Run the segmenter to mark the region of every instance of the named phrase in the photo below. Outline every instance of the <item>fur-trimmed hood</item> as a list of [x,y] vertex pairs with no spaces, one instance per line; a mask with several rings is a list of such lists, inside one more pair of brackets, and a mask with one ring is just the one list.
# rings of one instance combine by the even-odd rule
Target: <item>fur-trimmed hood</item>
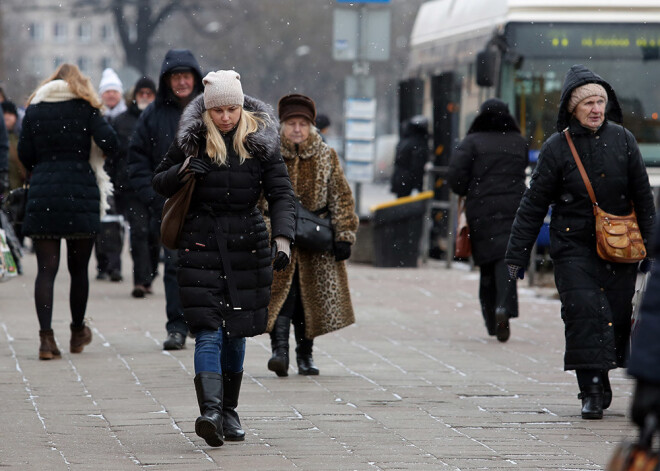
[[[246,147],[249,153],[258,158],[265,160],[278,153],[280,144],[277,122],[271,106],[245,94],[243,108],[248,111],[261,114],[266,120],[265,126],[260,126],[256,132],[247,136]],[[195,98],[184,110],[180,122],[176,138],[179,146],[187,156],[197,155],[201,144],[206,137],[207,128],[201,116],[206,110],[202,94]]]

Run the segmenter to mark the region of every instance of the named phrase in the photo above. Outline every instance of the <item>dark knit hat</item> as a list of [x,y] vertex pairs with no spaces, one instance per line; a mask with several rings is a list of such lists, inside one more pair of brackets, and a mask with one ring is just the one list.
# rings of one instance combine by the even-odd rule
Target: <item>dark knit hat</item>
[[313,124],[315,124],[316,116],[316,109],[314,101],[309,97],[299,94],[290,94],[280,98],[278,105],[278,110],[279,120],[282,122],[294,117],[301,117],[307,119]]
[[18,111],[16,106],[13,102],[9,101],[5,101],[0,104],[2,108],[2,112],[12,114],[18,116]]
[[331,122],[328,116],[324,114],[318,114],[316,118],[316,124],[317,128],[322,130],[323,129],[331,125]]
[[137,81],[134,86],[134,94],[138,92],[141,89],[146,88],[152,90],[156,95],[157,90],[155,82],[150,78],[148,77],[143,77],[138,80]]

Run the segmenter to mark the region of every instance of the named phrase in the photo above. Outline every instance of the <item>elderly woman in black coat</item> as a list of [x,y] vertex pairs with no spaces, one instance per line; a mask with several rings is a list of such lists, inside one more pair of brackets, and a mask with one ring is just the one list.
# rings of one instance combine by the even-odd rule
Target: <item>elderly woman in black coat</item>
[[38,273],[35,282],[35,303],[40,326],[40,338],[39,359],[47,360],[61,357],[51,326],[55,277],[59,268],[61,240],[66,239],[68,268],[71,278],[70,294],[71,324],[70,353],[79,353],[92,341],[92,332],[84,321],[89,291],[88,266],[96,235],[100,229],[100,217],[107,207],[107,196],[111,190],[110,180],[103,169],[103,154],[113,154],[118,148],[117,136],[100,112],[101,103],[89,79],[82,74],[76,65],[64,63],[29,97],[18,146],[19,159],[31,176],[22,234],[32,238],[38,264]]
[[[243,94],[239,74],[228,70],[209,73],[204,79],[205,91],[184,110],[176,139],[156,171],[152,186],[158,193],[170,198],[182,186],[181,176],[188,172],[195,174],[196,184],[179,243],[178,279],[185,319],[196,340],[194,362],[196,375],[194,381],[201,414],[196,421],[195,430],[210,446],[221,446],[224,440],[239,441],[245,438],[236,410],[243,371],[246,337],[265,332],[273,271],[284,269],[289,261],[290,243],[294,236],[294,195],[285,165],[279,151],[278,130],[270,108],[263,103]],[[272,227],[272,242],[261,213],[256,206],[262,192],[269,203]]]
[[528,149],[517,123],[505,103],[497,99],[490,99],[483,103],[477,116],[450,161],[448,179],[450,186],[455,193],[466,198],[466,212],[472,246],[472,254],[475,265],[480,267],[480,285],[479,294],[484,321],[489,335],[497,335],[498,341],[505,342],[510,337],[509,318],[518,316],[518,308],[516,286],[509,279],[504,257],[512,223],[525,187],[525,172],[528,162]]
[[600,207],[607,212],[620,215],[629,214],[634,206],[643,239],[648,240],[653,228],[655,217],[653,198],[648,178],[639,148],[633,135],[621,125],[622,113],[614,91],[606,81],[582,65],[574,65],[567,73],[561,96],[556,132],[544,143],[529,187],[523,197],[513,225],[506,256],[512,278],[522,277],[522,270],[529,262],[530,252],[549,206],[553,205],[550,227],[550,254],[554,263],[555,279],[561,302],[561,313],[565,326],[565,341],[564,370],[576,370],[582,405],[581,416],[585,419],[601,419],[612,400],[612,392],[608,377],[608,370],[624,366],[631,325],[631,301],[634,294],[637,264],[613,263],[602,259],[597,255],[593,206],[563,131],[569,132],[588,175]]

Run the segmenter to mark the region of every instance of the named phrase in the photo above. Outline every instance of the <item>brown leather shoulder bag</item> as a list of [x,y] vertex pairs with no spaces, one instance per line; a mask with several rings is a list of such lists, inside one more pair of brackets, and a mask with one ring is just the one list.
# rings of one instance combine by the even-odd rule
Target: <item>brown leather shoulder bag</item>
[[597,241],[597,252],[600,258],[617,263],[635,263],[645,259],[647,253],[638,224],[634,207],[631,213],[623,216],[613,215],[602,210],[597,203],[593,189],[568,130],[563,131],[589,195],[592,202],[595,219],[595,229]]
[[193,173],[185,170],[189,164],[190,156],[185,161],[181,168],[185,174],[183,177],[184,184],[175,194],[166,200],[163,208],[161,222],[161,241],[164,246],[170,249],[177,249],[180,236],[186,216],[188,212],[194,189],[196,180]]

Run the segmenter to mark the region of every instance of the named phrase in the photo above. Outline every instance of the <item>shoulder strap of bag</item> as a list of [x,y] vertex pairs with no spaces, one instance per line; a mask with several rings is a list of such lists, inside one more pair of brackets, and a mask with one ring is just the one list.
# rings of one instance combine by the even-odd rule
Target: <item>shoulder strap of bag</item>
[[588,178],[587,174],[579,156],[574,145],[574,144],[567,127],[563,132],[565,136],[573,156],[585,185],[590,198],[594,206],[598,206],[592,186]]

